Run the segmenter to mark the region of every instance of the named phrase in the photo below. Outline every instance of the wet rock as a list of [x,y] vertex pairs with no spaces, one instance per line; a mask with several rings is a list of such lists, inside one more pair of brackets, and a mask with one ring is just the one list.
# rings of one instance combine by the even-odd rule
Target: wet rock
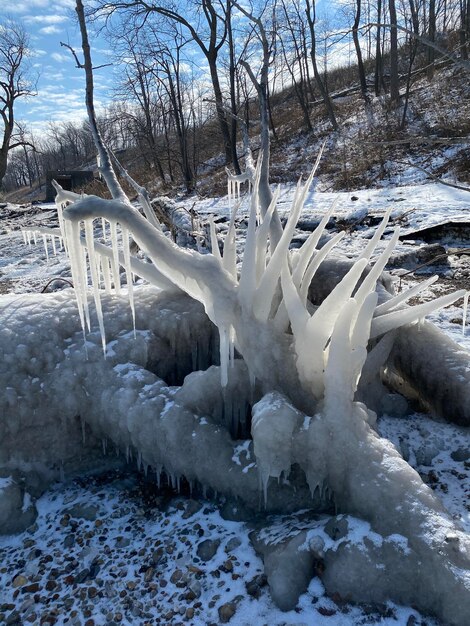
[[213,539],[208,539],[203,541],[198,545],[197,550],[197,555],[200,559],[204,561],[208,561],[212,559],[215,555],[217,551],[220,544],[220,539],[211,540]]
[[64,545],[64,548],[69,549],[73,547],[75,543],[75,536],[72,534],[70,534],[65,537],[63,545]]

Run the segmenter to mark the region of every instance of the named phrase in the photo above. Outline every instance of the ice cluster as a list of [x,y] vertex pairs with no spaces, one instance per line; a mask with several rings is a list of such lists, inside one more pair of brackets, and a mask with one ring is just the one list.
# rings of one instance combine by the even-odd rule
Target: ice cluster
[[[386,543],[392,535],[403,534],[410,556],[407,562],[425,583],[423,590],[415,589],[406,600],[438,615],[448,623],[462,625],[470,612],[469,541],[456,527],[436,497],[387,440],[381,439],[373,428],[375,415],[358,397],[368,402],[367,386],[359,386],[363,371],[368,381],[379,375],[392,347],[388,333],[464,296],[463,290],[411,308],[404,304],[417,290],[380,299],[377,283],[398,237],[398,230],[371,267],[370,261],[387,224],[388,214],[357,260],[313,308],[309,302],[311,286],[341,234],[317,250],[329,214],[299,250],[290,251],[290,242],[314,174],[297,188],[287,223],[276,246],[269,242],[269,231],[279,192],[261,219],[257,195],[258,172],[255,177],[245,248],[239,273],[235,251],[235,210],[221,254],[212,227],[213,255],[180,249],[164,235],[155,220],[146,219],[127,203],[94,197],[64,198],[60,233],[71,259],[77,306],[72,312],[68,293],[46,301],[36,340],[25,344],[23,330],[39,302],[29,296],[3,309],[6,353],[11,355],[8,385],[0,460],[13,465],[32,461],[36,453],[32,440],[25,449],[19,433],[33,425],[57,421],[64,428],[47,454],[67,457],[59,442],[78,415],[95,435],[136,461],[145,471],[166,472],[176,486],[181,478],[244,500],[249,506],[288,511],[301,507],[326,511],[334,504],[340,510],[367,520]],[[94,222],[98,219],[110,233],[110,247],[94,242]],[[133,273],[142,276],[159,288],[173,287],[159,295],[150,288],[133,288]],[[191,310],[189,330],[185,338],[177,311],[179,302]],[[129,246],[130,234],[153,263],[131,258]],[[378,586],[377,596],[404,598],[386,583]],[[125,268],[127,288],[121,292],[118,265]],[[365,560],[373,570],[379,556],[371,550]],[[184,356],[173,351],[182,336]],[[303,558],[299,544],[291,553]],[[358,592],[351,579],[346,587]],[[187,361],[189,369],[174,364]]]

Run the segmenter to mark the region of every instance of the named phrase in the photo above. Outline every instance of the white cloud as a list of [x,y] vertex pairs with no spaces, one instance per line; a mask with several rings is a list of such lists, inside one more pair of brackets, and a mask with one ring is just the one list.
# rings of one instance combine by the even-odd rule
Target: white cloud
[[57,34],[63,31],[62,30],[62,29],[54,25],[50,25],[40,29],[39,33],[47,35]]
[[47,8],[49,5],[49,0],[2,0],[2,11],[4,14],[25,13],[29,13],[32,9],[43,8]]
[[55,15],[29,15],[24,18],[26,23],[51,24],[58,24],[68,20],[68,18],[64,15],[53,14]]
[[50,55],[50,56],[53,60],[60,63],[67,62],[71,60],[71,57],[65,54],[55,52]]

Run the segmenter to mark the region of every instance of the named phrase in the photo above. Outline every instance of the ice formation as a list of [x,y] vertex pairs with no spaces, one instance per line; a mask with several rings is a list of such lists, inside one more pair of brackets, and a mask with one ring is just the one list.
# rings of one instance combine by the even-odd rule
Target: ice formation
[[[314,173],[304,186],[299,183],[285,230],[274,248],[269,242],[269,226],[278,195],[261,219],[255,179],[246,243],[239,276],[236,269],[234,211],[222,252],[210,254],[180,249],[127,203],[93,197],[68,198],[62,214],[64,243],[70,255],[78,309],[84,333],[98,321],[103,344],[105,330],[108,337],[107,360],[96,354],[97,336],[93,332],[87,336],[87,358],[75,335],[62,366],[50,378],[57,386],[63,370],[81,374],[77,401],[84,418],[97,435],[111,439],[119,450],[136,449],[141,466],[166,469],[176,483],[181,475],[256,505],[261,494],[267,507],[289,510],[308,501],[310,507],[328,507],[333,499],[339,510],[365,518],[384,539],[396,533],[405,534],[412,557],[406,563],[430,585],[434,580],[432,593],[415,589],[407,596],[379,584],[377,596],[388,594],[435,613],[450,624],[463,625],[469,611],[470,581],[464,570],[470,562],[468,538],[459,532],[434,495],[391,445],[371,429],[376,417],[355,397],[362,372],[382,364],[391,347],[385,336],[372,351],[369,340],[419,320],[422,316],[465,295],[462,291],[416,307],[403,306],[417,289],[380,303],[376,283],[398,237],[398,231],[370,269],[370,260],[387,223],[388,215],[360,256],[312,313],[307,300],[311,283],[340,236],[316,251],[327,217],[299,251],[289,251],[290,241]],[[101,285],[119,287],[116,264],[125,266],[131,305],[129,317],[139,317],[139,306],[133,307],[132,271],[159,286],[171,284],[203,304],[206,314],[218,329],[220,369],[190,376],[177,393],[167,391],[167,383],[127,357],[127,339],[124,362],[114,361],[120,335],[111,329],[102,302],[117,297],[104,294]],[[247,425],[246,404],[253,404],[252,439],[244,456],[237,453],[241,445],[232,439]],[[111,249],[93,242],[93,221],[98,218],[110,223]],[[153,266],[131,259],[127,244],[129,233],[153,262]],[[235,408],[233,390],[242,383],[251,390]],[[112,280],[101,275],[102,257],[110,261]],[[190,399],[198,384],[207,390],[208,398]],[[93,289],[94,307],[88,303],[88,279]],[[117,251],[118,227],[121,231],[124,251]],[[296,480],[291,467],[301,468]],[[192,408],[208,412],[201,417]],[[191,360],[199,360],[191,349]],[[75,365],[67,369],[67,358]],[[448,542],[450,534],[459,540]],[[220,374],[221,386],[214,382]]]

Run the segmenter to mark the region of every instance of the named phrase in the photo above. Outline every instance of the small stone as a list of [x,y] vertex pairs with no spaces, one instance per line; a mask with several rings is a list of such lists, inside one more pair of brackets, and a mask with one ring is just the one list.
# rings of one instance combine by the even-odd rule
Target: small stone
[[69,549],[73,547],[75,543],[75,535],[71,534],[70,534],[65,537],[63,545],[64,545],[64,548]]
[[188,607],[185,612],[185,615],[186,619],[191,619],[194,617],[195,609],[192,607]]
[[88,588],[88,596],[90,599],[95,598],[98,593],[98,592],[97,588],[92,586]]
[[325,524],[324,531],[334,541],[344,538],[347,534],[349,529],[348,526],[348,520],[344,517],[338,516],[334,516]]
[[25,593],[37,593],[40,589],[40,587],[38,583],[32,583],[32,584],[24,586],[22,589],[22,592]]
[[20,615],[18,611],[14,611],[8,615],[4,623],[8,626],[21,626],[22,622]]
[[226,553],[227,553],[231,552],[237,548],[241,545],[241,540],[237,537],[232,537],[227,543],[224,549]]
[[185,511],[182,516],[183,519],[187,519],[194,515],[195,514],[202,508],[202,504],[199,502],[195,500],[189,500],[186,505]]
[[197,550],[197,555],[200,559],[204,561],[208,561],[212,559],[215,555],[217,551],[220,544],[220,539],[211,540],[213,539],[208,539],[203,541],[198,545]]
[[220,567],[221,570],[227,573],[231,573],[233,570],[233,562],[229,559],[225,561]]
[[267,584],[267,578],[265,574],[260,574],[255,576],[252,580],[246,583],[246,587],[247,593],[251,596],[255,598],[259,598],[261,594],[261,588]]
[[137,585],[135,581],[128,581],[126,585],[127,589],[130,589],[128,590],[133,591],[136,587]]
[[72,508],[68,509],[64,519],[67,515],[68,518],[72,517],[82,519],[89,521],[95,521],[99,512],[99,508],[97,506],[82,504],[75,504]]
[[87,567],[79,572],[75,578],[74,582],[78,584],[81,584],[86,581],[90,573],[90,571]]
[[219,619],[221,623],[228,623],[234,615],[236,611],[236,606],[233,602],[228,602],[223,605],[218,609]]
[[170,582],[175,583],[176,583],[181,580],[183,573],[181,570],[177,569],[176,569],[172,574],[170,578]]
[[150,567],[146,570],[146,571],[144,575],[144,581],[147,583],[151,581],[154,575],[154,568]]
[[21,575],[17,575],[13,580],[13,587],[16,588],[23,586],[27,584],[28,580],[25,576]]

